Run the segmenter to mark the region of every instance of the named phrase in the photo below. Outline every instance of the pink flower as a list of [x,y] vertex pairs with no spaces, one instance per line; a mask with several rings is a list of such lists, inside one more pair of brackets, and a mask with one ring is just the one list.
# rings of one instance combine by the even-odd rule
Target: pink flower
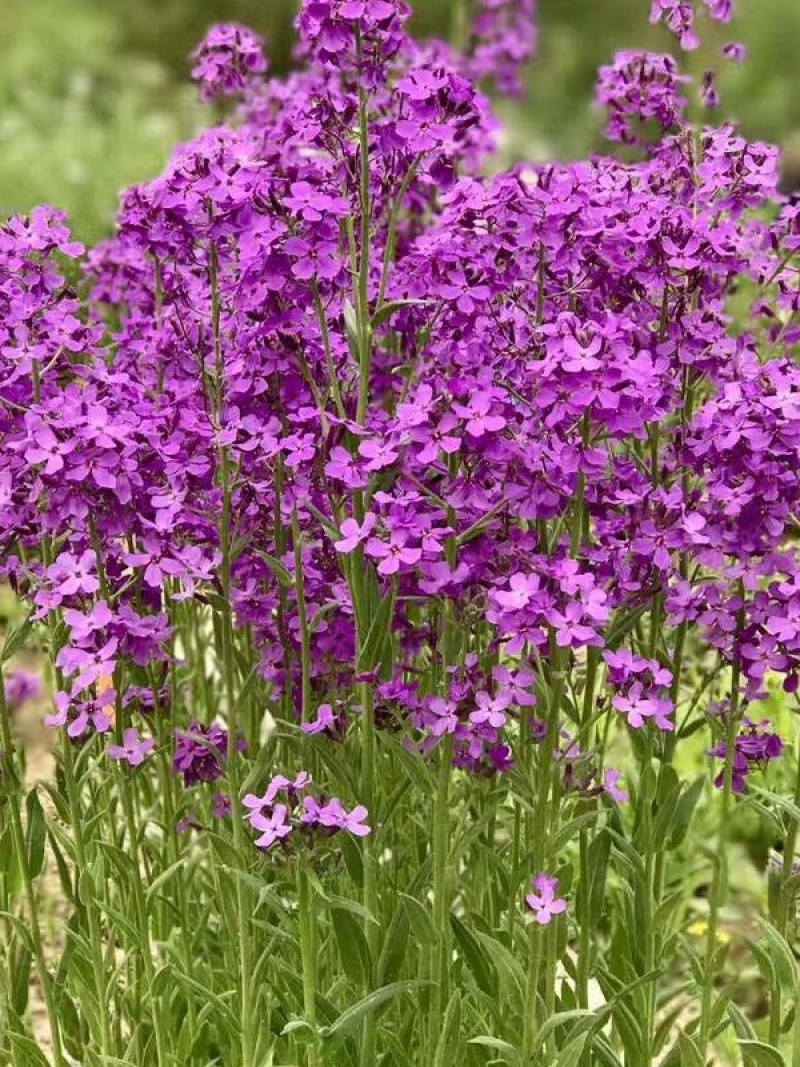
[[376,516],[372,513],[366,513],[363,523],[359,524],[356,519],[350,518],[343,521],[340,528],[341,538],[333,543],[338,553],[349,553],[355,550],[371,533],[377,522]]
[[607,769],[604,775],[604,787],[607,794],[618,803],[626,803],[629,799],[629,793],[618,786],[622,779],[622,775],[619,771],[612,769]]
[[548,925],[554,917],[565,912],[568,904],[565,899],[557,897],[559,880],[542,873],[532,880],[532,888],[537,891],[526,896],[526,902],[535,914],[536,922],[542,925]]
[[137,766],[144,762],[147,756],[151,754],[155,747],[155,742],[153,738],[141,738],[136,728],[129,728],[124,732],[122,745],[109,745],[107,749],[108,756],[112,759],[126,762],[132,766]]
[[274,843],[287,837],[292,831],[292,826],[287,821],[288,810],[286,805],[277,805],[268,817],[256,812],[250,819],[251,825],[257,830],[261,831],[261,835],[254,841],[258,848],[269,849]]

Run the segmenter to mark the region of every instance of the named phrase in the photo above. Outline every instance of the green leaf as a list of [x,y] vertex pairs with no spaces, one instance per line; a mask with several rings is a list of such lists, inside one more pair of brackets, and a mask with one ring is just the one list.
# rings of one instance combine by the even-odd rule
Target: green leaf
[[343,1012],[339,1016],[332,1024],[321,1031],[322,1035],[326,1040],[335,1041],[345,1036],[367,1016],[381,1008],[389,1001],[399,996],[405,995],[415,989],[434,984],[425,980],[416,979],[391,983],[368,994]]
[[703,792],[706,780],[704,776],[700,776],[682,793],[672,822],[669,848],[674,850],[682,844],[688,832],[696,806]]
[[680,1050],[682,1067],[705,1067],[703,1058],[697,1046],[690,1036],[684,1032],[679,1032],[678,1037],[678,1046]]
[[15,1054],[14,1061],[15,1067],[49,1067],[48,1061],[36,1043],[26,1035],[9,1031],[8,1036]]
[[28,949],[22,946],[18,946],[14,954],[11,969],[12,984],[11,997],[12,1008],[20,1018],[25,1014],[28,1004],[30,988],[30,978],[33,955]]
[[797,971],[793,953],[787,941],[770,923],[759,917],[758,922],[765,942],[764,949],[769,955],[774,965],[775,974],[780,985],[786,989],[794,990],[797,983]]
[[3,919],[12,925],[21,943],[27,951],[33,953],[33,942],[29,927],[18,917],[8,912],[0,911],[0,919]]
[[344,897],[327,895],[318,882],[315,888],[317,892],[330,906],[342,911],[346,911],[364,922],[374,925],[380,925],[378,919],[363,905],[357,901]]
[[[21,858],[13,846],[11,828],[9,825],[0,836],[0,874],[5,875],[5,891],[9,901],[14,901],[20,893],[24,884],[20,862]],[[10,803],[17,803],[16,799],[11,799]]]
[[56,990],[56,1009],[61,1030],[62,1039],[67,1052],[76,1060],[84,1054],[85,1042],[81,1027],[81,1021],[75,1003],[65,988],[62,986]]
[[372,671],[380,662],[383,657],[384,647],[391,638],[391,630],[395,607],[396,595],[396,589],[393,584],[388,594],[382,599],[378,608],[371,620],[367,634],[360,648],[358,662],[358,671]]
[[355,885],[361,885],[363,881],[363,864],[362,849],[353,836],[349,834],[338,834],[336,839],[342,854],[343,859],[349,875]]
[[658,804],[657,811],[652,830],[652,846],[657,850],[669,836],[676,819],[681,795],[681,783],[676,783],[666,797]]
[[497,994],[497,975],[490,956],[486,949],[458,917],[451,915],[451,924],[457,944],[478,987],[491,998],[495,998]]
[[422,945],[434,943],[437,939],[436,930],[431,919],[429,911],[417,898],[405,893],[398,894],[406,906],[409,920],[414,931],[416,941]]
[[288,589],[294,588],[294,579],[288,569],[277,559],[273,556],[254,547],[252,550],[263,561],[278,580],[281,585]]
[[432,302],[419,299],[400,299],[384,303],[372,318],[372,328],[376,330],[389,321],[389,320],[396,312],[408,307],[421,306],[426,306]]
[[228,841],[219,835],[211,831],[206,831],[204,835],[211,845],[218,858],[224,866],[236,869],[241,869],[247,866],[238,850]]
[[595,929],[604,915],[605,891],[612,841],[611,835],[604,827],[589,844],[586,870],[581,872],[581,880],[579,884],[576,904],[577,914],[581,916],[583,921],[588,921],[589,929]]
[[749,1020],[735,1003],[729,1002],[727,1006],[727,1012],[732,1024],[737,1037],[741,1040],[756,1040],[756,1032]]
[[396,980],[402,968],[409,942],[409,929],[410,925],[407,902],[401,897],[398,902],[391,919],[381,951],[377,971],[377,980],[380,985],[384,985]]
[[505,1062],[511,1067],[521,1067],[521,1059],[519,1053],[516,1048],[507,1042],[495,1037],[486,1035],[482,1035],[469,1040],[468,1044],[490,1049],[502,1054],[503,1059],[499,1062]]
[[5,634],[5,638],[0,651],[0,665],[9,661],[22,649],[35,624],[29,613],[19,624]]
[[585,1033],[570,1042],[561,1051],[555,1061],[553,1061],[553,1067],[577,1067],[583,1055],[590,1038],[589,1033]]
[[173,966],[172,973],[175,980],[186,989],[196,994],[201,1002],[208,1001],[213,1004],[217,1012],[218,1018],[223,1024],[229,1035],[236,1037],[239,1031],[239,1021],[232,1010],[221,997],[209,989],[208,985],[196,980]]
[[371,974],[371,961],[369,948],[361,924],[350,911],[331,903],[329,907],[332,926],[343,968],[349,979],[361,988],[366,985]]
[[351,354],[357,363],[360,361],[360,348],[359,325],[358,315],[354,306],[349,300],[345,300],[344,305],[344,320],[346,333]]
[[450,998],[441,1027],[441,1034],[436,1048],[433,1067],[448,1067],[452,1060],[451,1054],[454,1050],[453,1046],[457,1044],[461,1018],[460,1003],[460,993],[457,989]]
[[589,1031],[595,1026],[600,1027],[609,1012],[608,1008],[601,1012],[596,1012],[592,1010],[576,1008],[571,1010],[559,1012],[549,1017],[544,1023],[537,1033],[537,1039],[540,1045],[544,1045],[548,1037],[560,1027],[572,1022],[576,1023],[569,1033],[569,1044],[577,1038],[579,1032]]
[[590,812],[578,816],[568,822],[553,836],[552,843],[553,854],[560,855],[563,850],[570,840],[577,835],[580,831],[588,829],[597,822],[597,816],[595,812]]
[[786,1062],[781,1054],[772,1047],[756,1040],[740,1040],[739,1045],[743,1060],[744,1067],[786,1067]]
[[512,995],[518,1009],[522,1010],[526,977],[520,963],[504,944],[498,939],[487,934],[479,932],[478,937],[488,951],[490,957],[493,961],[501,987],[505,989],[506,995]]

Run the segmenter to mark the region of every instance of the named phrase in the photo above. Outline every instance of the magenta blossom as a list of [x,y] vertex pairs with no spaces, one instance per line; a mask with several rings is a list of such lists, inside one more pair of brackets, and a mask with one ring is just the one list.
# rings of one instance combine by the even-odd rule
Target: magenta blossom
[[559,880],[542,873],[533,879],[531,888],[536,891],[526,896],[526,902],[535,915],[536,922],[542,925],[549,925],[555,916],[565,913],[567,906],[566,900],[557,896]]
[[124,731],[122,745],[110,744],[107,749],[108,756],[114,760],[127,762],[131,766],[139,766],[155,748],[155,742],[153,738],[142,738],[135,728],[129,728]]
[[278,804],[267,817],[256,811],[250,819],[251,825],[257,830],[261,832],[255,843],[258,848],[269,849],[278,841],[283,840],[291,833],[293,828],[287,820],[288,810],[284,804]]

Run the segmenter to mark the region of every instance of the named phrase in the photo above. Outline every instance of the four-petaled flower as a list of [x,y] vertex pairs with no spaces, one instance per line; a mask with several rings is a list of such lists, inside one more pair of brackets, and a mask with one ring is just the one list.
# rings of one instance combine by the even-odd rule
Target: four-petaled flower
[[565,912],[567,907],[566,900],[557,896],[559,881],[555,878],[543,873],[533,879],[531,888],[536,891],[526,896],[526,902],[535,915],[536,922],[542,925],[548,925],[556,916]]
[[136,728],[129,728],[124,731],[122,745],[110,744],[107,749],[108,756],[112,759],[126,762],[132,766],[139,766],[152,753],[155,747],[155,740],[151,738],[142,738]]

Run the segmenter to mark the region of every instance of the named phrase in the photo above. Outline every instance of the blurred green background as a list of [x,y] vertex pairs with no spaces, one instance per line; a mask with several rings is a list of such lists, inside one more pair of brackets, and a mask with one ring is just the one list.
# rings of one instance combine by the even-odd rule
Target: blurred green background
[[[176,142],[189,137],[207,118],[188,79],[187,55],[213,21],[246,21],[267,36],[274,67],[284,69],[289,61],[294,0],[0,0],[0,215],[25,210],[45,200],[70,212],[78,235],[91,242],[109,230],[119,190],[158,172]],[[526,102],[500,107],[509,129],[509,152],[537,159],[577,157],[599,146],[600,121],[590,105],[596,69],[618,49],[630,47],[671,48],[670,34],[647,24],[650,0],[540,0],[540,43],[538,60],[529,73],[530,94]],[[787,183],[800,185],[800,0],[740,0],[736,23],[704,33],[704,51],[688,58],[696,74],[712,64],[721,69],[724,114],[740,121],[747,135],[777,142],[785,147]],[[447,35],[456,0],[416,0],[416,33]],[[730,39],[745,41],[750,55],[743,69],[718,59],[721,45]]]

